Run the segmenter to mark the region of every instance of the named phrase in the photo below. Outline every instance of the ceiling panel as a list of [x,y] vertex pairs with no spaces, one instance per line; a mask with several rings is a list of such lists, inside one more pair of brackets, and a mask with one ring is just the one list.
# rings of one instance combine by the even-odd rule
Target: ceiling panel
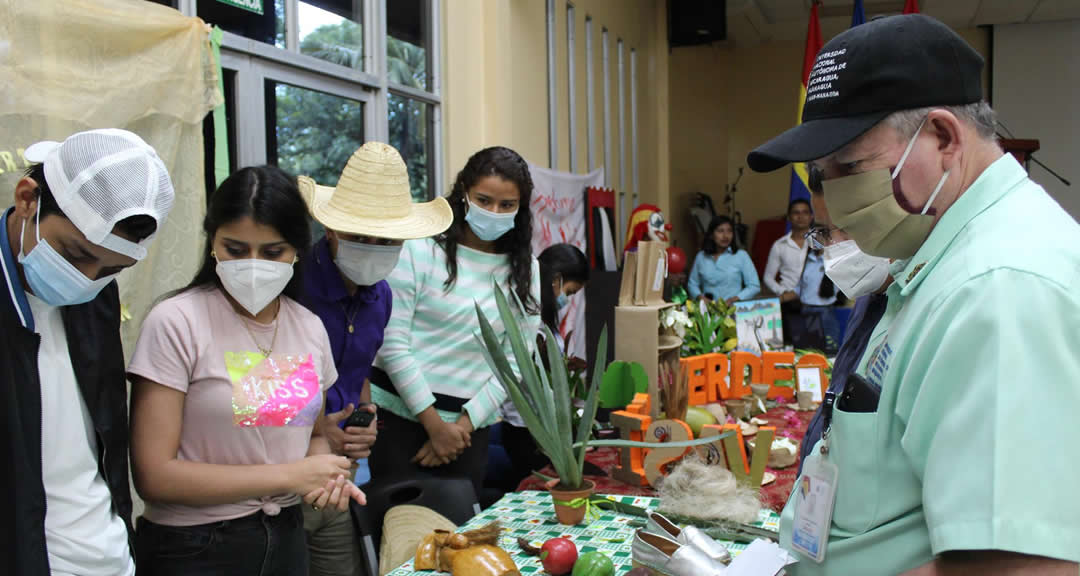
[[1058,21],[1076,19],[1080,19],[1080,1],[1074,0],[1041,0],[1029,20],[1033,22]]
[[768,22],[772,23],[795,20],[805,20],[809,12],[809,3],[805,0],[754,0],[758,6]]
[[979,25],[1001,24],[1025,22],[1036,6],[1038,0],[982,0],[975,16],[974,24]]
[[922,12],[940,20],[954,27],[971,27],[980,0],[921,0],[919,4]]

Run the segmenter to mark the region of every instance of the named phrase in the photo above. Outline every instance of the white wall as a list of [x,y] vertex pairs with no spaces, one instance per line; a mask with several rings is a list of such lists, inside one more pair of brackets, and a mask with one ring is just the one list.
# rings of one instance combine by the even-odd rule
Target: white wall
[[1080,106],[1080,20],[1069,21],[995,26],[993,36],[993,106],[999,114],[999,119],[1019,138],[1032,138],[1040,140],[1041,150],[1035,154],[1038,159],[1074,184],[1068,188],[1036,163],[1030,163],[1030,176],[1043,186],[1075,219],[1080,220]]

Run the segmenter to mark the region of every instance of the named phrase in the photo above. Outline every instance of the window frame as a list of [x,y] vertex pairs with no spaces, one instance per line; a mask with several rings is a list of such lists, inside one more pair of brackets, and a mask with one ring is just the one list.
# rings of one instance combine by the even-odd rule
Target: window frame
[[[237,168],[267,163],[268,130],[273,129],[266,117],[265,87],[267,79],[362,102],[364,109],[364,141],[389,141],[389,93],[430,106],[425,136],[428,141],[429,199],[444,195],[442,124],[440,0],[421,0],[421,25],[427,36],[424,46],[428,72],[428,91],[389,82],[387,56],[387,0],[361,0],[364,50],[362,69],[348,68],[299,52],[299,28],[297,19],[300,0],[285,0],[286,49],[224,31],[221,52],[221,67],[235,72],[235,99],[246,104],[236,108],[235,133]],[[198,2],[212,2],[216,0],[176,0],[176,9],[188,16],[197,16]]]

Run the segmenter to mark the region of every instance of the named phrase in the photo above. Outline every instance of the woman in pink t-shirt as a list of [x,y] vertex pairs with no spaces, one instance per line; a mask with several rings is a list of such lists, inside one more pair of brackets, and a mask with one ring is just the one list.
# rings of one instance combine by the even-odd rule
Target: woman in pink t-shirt
[[324,419],[324,393],[338,378],[322,321],[299,304],[302,276],[297,270],[310,240],[307,210],[293,177],[273,166],[244,168],[226,179],[212,197],[204,225],[208,239],[202,268],[188,287],[154,307],[144,323],[128,373],[133,384],[131,433],[134,482],[147,507],[137,527],[136,560],[139,575],[305,575],[309,569],[301,506],[348,508],[350,498],[364,504],[364,494],[349,481],[350,460],[332,454],[320,429]]

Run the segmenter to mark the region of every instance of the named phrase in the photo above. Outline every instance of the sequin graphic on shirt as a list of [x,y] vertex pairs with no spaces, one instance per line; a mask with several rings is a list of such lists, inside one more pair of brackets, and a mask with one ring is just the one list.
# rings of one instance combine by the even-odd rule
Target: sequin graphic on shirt
[[311,353],[306,356],[277,354],[268,357],[258,352],[225,352],[225,363],[233,386],[232,404],[234,425],[241,427],[313,426],[321,406],[321,392],[318,376]]

